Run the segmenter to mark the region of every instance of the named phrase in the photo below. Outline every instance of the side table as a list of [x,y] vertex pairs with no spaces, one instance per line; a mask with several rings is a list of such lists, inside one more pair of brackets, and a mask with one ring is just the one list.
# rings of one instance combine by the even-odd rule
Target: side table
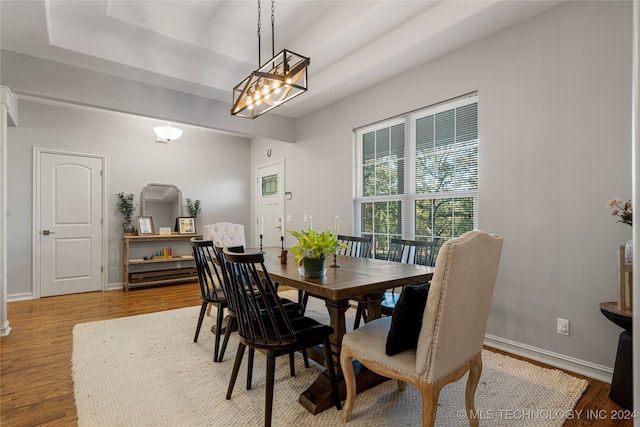
[[611,384],[610,395],[611,400],[627,410],[633,410],[633,377],[632,354],[632,310],[619,310],[617,302],[604,302],[600,304],[600,310],[605,317],[618,326],[625,330],[620,333],[613,375]]

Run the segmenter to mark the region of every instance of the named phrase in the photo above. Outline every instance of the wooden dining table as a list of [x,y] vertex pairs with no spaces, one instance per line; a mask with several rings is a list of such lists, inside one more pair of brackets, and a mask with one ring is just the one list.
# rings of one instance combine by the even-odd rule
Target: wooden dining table
[[[330,337],[331,349],[342,398],[344,394],[344,380],[340,366],[340,354],[342,339],[346,332],[346,321],[345,314],[350,305],[349,301],[356,297],[364,298],[367,302],[368,320],[381,318],[381,303],[385,290],[396,287],[425,283],[431,280],[435,268],[374,259],[340,256],[334,262],[341,267],[331,267],[334,263],[333,257],[327,259],[325,276],[316,278],[304,277],[299,271],[292,254],[288,253],[285,264],[281,262],[281,248],[263,248],[266,269],[274,282],[304,291],[314,297],[324,300],[334,332]],[[299,402],[312,413],[316,414],[334,406],[331,396],[331,386],[326,372],[322,372],[314,383],[300,395]],[[380,383],[380,377],[365,369],[356,369],[358,392]]]

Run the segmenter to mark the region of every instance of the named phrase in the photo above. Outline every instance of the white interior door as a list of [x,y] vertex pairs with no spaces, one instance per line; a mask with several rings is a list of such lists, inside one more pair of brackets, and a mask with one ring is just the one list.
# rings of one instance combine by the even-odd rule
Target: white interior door
[[35,162],[39,163],[36,190],[36,237],[39,263],[36,267],[37,279],[40,285],[40,296],[49,296],[102,290],[103,231],[103,176],[104,157],[38,151]]
[[259,235],[263,233],[263,246],[267,247],[272,246],[280,246],[280,238],[284,229],[284,159],[276,162],[263,165],[257,166],[256,171],[256,200],[257,211],[256,220],[256,241],[259,245]]

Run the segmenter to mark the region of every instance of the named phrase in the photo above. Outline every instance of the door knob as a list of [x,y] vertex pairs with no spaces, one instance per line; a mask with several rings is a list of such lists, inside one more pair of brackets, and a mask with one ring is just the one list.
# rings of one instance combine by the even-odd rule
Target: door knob
[[45,235],[55,234],[56,233],[49,230],[42,230],[42,234]]

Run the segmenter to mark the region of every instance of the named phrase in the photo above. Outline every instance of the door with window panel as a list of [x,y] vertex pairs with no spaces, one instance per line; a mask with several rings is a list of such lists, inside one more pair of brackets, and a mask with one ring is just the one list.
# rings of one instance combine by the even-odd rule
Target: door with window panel
[[262,233],[263,238],[262,242],[264,247],[273,246],[280,246],[280,240],[283,235],[285,225],[284,220],[284,160],[260,166],[256,168],[257,184],[256,193],[257,205],[256,220],[256,241],[259,245],[259,237]]

